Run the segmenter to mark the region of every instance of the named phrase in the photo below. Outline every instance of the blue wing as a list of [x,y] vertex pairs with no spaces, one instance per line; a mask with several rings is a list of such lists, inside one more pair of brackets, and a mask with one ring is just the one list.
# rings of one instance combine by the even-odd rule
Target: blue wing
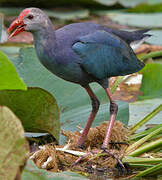
[[82,60],[81,65],[86,72],[92,75],[96,78],[99,79],[103,79],[107,77],[115,76],[124,75],[130,74],[138,71],[145,66],[144,65],[144,64],[138,60],[132,49],[129,47],[130,46],[118,37],[112,34],[105,31],[95,31],[97,32],[80,37],[76,43],[72,46],[72,49],[79,55]]

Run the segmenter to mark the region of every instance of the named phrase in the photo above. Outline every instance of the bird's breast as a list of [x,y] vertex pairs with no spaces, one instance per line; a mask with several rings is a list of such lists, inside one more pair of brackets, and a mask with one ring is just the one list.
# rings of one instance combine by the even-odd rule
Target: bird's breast
[[[45,52],[42,54],[38,52],[37,51],[37,55],[39,59],[39,60],[43,66],[44,66],[51,72],[57,76],[67,81],[68,81],[84,85],[84,84],[88,84],[91,80],[89,82],[89,78],[85,77],[86,75],[82,70],[79,64],[74,60],[68,61],[66,61],[66,56],[62,57],[54,55],[52,57],[46,52]],[[69,56],[68,59],[69,60]]]

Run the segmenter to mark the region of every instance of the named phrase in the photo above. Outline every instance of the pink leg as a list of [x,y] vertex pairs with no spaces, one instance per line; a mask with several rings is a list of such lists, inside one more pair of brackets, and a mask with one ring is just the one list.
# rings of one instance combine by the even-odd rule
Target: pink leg
[[91,86],[86,86],[88,87],[84,87],[91,99],[92,103],[92,110],[89,117],[84,129],[78,141],[78,147],[79,147],[83,148],[85,139],[86,139],[88,133],[94,119],[98,111],[100,103],[96,96],[95,95],[90,87]]
[[103,143],[101,148],[105,150],[107,149],[109,141],[110,141],[110,137],[112,132],[113,124],[114,126],[114,121],[115,121],[118,109],[118,108],[117,104],[113,101],[112,96],[108,88],[105,88],[105,90],[110,100],[110,120],[106,131],[106,135]]
[[[110,92],[108,88],[105,88],[105,90],[110,100],[110,120],[106,131],[106,135],[101,148],[105,152],[110,156],[111,156],[116,159],[118,163],[121,167],[124,173],[125,169],[125,167],[119,158],[114,155],[111,151],[107,150],[108,144],[110,140],[110,135],[111,137],[112,130],[117,113],[118,109],[118,107],[116,103],[112,100],[112,97]],[[84,142],[89,130],[94,119],[98,111],[100,103],[99,102],[97,98],[89,86],[88,86],[85,88],[89,95],[92,101],[92,110],[87,122],[87,123],[81,135],[81,136],[78,141],[78,145],[79,147],[83,147],[84,146]],[[89,151],[88,153],[81,157],[77,160],[74,162],[72,166],[76,165],[78,163],[85,157],[91,153]]]

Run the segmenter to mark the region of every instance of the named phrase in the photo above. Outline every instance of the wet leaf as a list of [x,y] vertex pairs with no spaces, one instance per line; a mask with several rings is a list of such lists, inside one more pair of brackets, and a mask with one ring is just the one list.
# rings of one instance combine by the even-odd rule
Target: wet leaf
[[28,155],[28,145],[26,140],[24,136],[24,130],[20,121],[11,110],[6,107],[2,106],[0,106],[0,179],[8,180],[12,180],[16,178],[15,177],[19,169],[19,167],[24,165],[27,157]]
[[0,10],[1,13],[5,14],[5,16],[17,16],[23,9],[23,8],[9,7],[1,7]]
[[0,83],[1,81],[0,86],[0,90],[5,89],[17,89],[26,90],[27,88],[25,84],[19,77],[16,71],[16,68],[14,66],[8,59],[5,55],[5,54],[0,51]]
[[[129,126],[132,125],[136,124],[138,122],[151,112],[157,107],[161,104],[162,104],[162,98],[157,98],[159,99],[151,99],[140,101],[139,101],[132,103],[129,104],[130,118],[129,122]],[[162,111],[159,113],[154,117],[145,124],[161,124]],[[145,129],[145,125],[140,129],[143,130]]]
[[31,179],[36,180],[51,180],[55,179],[60,180],[68,180],[66,179],[73,180],[87,180],[87,178],[76,173],[68,171],[65,171],[60,173],[56,173],[52,172],[37,168],[35,164],[32,162],[34,161],[28,160],[28,162],[22,174],[22,180],[27,180]]
[[156,98],[161,97],[162,99],[162,64],[154,63],[150,64],[146,64],[146,65],[142,70],[143,75],[141,89],[140,87],[140,91],[142,91],[143,95],[138,97],[139,100],[152,98]]
[[126,25],[135,27],[146,28],[158,28],[162,27],[161,19],[162,17],[162,13],[149,13],[145,14],[139,13],[107,13],[107,16],[113,21],[118,23],[122,25]]
[[13,56],[18,56],[19,55],[19,51],[21,47],[17,46],[0,46],[0,51],[1,51],[7,55],[8,58],[9,56],[9,58]]
[[0,91],[0,105],[4,105],[9,107],[16,115],[22,122],[23,125],[26,131],[33,132],[48,132],[52,134],[56,139],[57,140],[59,140],[60,125],[59,118],[59,110],[56,101],[52,95],[46,91],[42,89],[38,88],[28,88],[28,90],[27,91],[15,90],[6,90]]
[[[18,72],[28,86],[37,86],[45,89],[52,93],[56,99],[61,110],[61,118],[62,128],[65,129],[76,130],[76,125],[80,125],[83,127],[87,119],[90,112],[91,106],[90,107],[91,102],[89,97],[85,91],[81,86],[65,81],[57,77],[51,73],[41,65],[36,56],[35,52],[33,48],[23,48],[20,52],[20,56],[12,59],[12,60],[16,67]],[[100,100],[101,104],[102,104],[97,117],[93,125],[97,125],[97,124],[109,119],[108,99],[103,89],[97,84],[93,83],[91,86],[94,91]],[[119,106],[118,120],[123,121],[127,125],[129,117],[128,104],[125,102],[119,102],[120,108]]]
[[150,33],[149,34],[153,35],[145,41],[150,44],[162,45],[162,30],[152,30],[148,32]]
[[124,6],[125,7],[134,7],[138,5],[143,3],[147,4],[151,4],[162,3],[162,0],[94,0],[104,5],[111,6],[117,3],[118,3]]
[[[62,128],[66,130],[78,130],[77,126],[79,125],[80,127],[84,128],[85,125],[87,121],[92,107],[91,107],[90,103],[88,103],[85,105],[76,107],[63,113],[62,114]],[[103,122],[109,120],[109,104],[105,103],[101,104],[99,112],[98,112],[96,117],[92,126],[93,127],[100,125]],[[119,112],[118,110],[117,120],[119,120],[125,124],[127,125],[128,124],[128,120],[127,117],[129,113],[128,110],[128,103],[123,101],[117,101]]]
[[100,3],[104,5],[111,6],[117,3],[119,1],[117,0],[95,0],[95,1]]
[[67,8],[69,9],[56,10],[58,9],[52,11],[48,10],[45,10],[45,11],[49,17],[58,18],[58,19],[67,20],[72,20],[80,18],[85,18],[89,16],[89,11],[86,9],[71,9]]

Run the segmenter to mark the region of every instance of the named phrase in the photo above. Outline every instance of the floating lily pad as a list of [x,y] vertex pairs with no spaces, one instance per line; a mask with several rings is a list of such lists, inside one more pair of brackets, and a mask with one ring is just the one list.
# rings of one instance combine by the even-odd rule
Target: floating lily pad
[[20,167],[24,165],[27,158],[29,154],[28,144],[24,136],[24,130],[20,120],[15,116],[11,110],[6,107],[2,106],[0,106],[0,179],[7,180],[11,180],[15,179],[15,177]]
[[139,13],[107,13],[107,16],[113,21],[118,23],[122,25],[126,25],[135,27],[146,28],[158,28],[162,27],[162,23],[161,21],[162,17],[162,13],[149,13],[145,14]]
[[49,17],[58,18],[58,19],[67,20],[72,20],[80,18],[85,18],[89,16],[89,11],[86,9],[72,9],[72,10],[68,8],[69,9],[55,10],[51,11],[49,10],[45,10],[45,11]]
[[19,55],[19,51],[21,47],[17,46],[9,46],[11,45],[7,46],[8,45],[4,46],[0,46],[0,51],[4,52],[7,56],[8,57],[10,58],[12,56],[18,56]]
[[[149,99],[141,101],[139,101],[132,103],[129,104],[130,117],[129,124],[130,126],[136,124],[138,122],[151,112],[157,107],[161,104],[162,104],[162,98],[158,98],[160,99]],[[147,124],[161,124],[162,111],[159,113],[149,121],[148,120]],[[144,130],[145,128],[145,124],[141,129],[139,130]]]
[[111,6],[117,3],[119,0],[94,0],[97,2],[107,6]]
[[162,45],[162,30],[153,30],[149,31],[149,34],[153,35],[147,39],[146,42],[150,44],[161,45]]
[[146,3],[147,4],[153,4],[162,3],[162,0],[95,0],[95,1],[107,6],[111,6],[116,4],[117,3],[118,3],[124,6],[125,7],[134,7],[140,4]]

